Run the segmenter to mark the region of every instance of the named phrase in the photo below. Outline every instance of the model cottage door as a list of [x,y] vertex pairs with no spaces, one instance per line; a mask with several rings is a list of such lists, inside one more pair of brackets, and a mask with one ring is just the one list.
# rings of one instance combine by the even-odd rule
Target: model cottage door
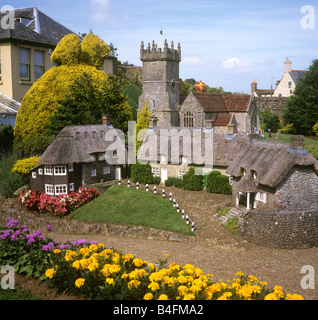
[[168,179],[167,170],[168,169],[161,169],[161,183],[163,183]]
[[115,167],[115,179],[117,180],[121,180],[121,167]]

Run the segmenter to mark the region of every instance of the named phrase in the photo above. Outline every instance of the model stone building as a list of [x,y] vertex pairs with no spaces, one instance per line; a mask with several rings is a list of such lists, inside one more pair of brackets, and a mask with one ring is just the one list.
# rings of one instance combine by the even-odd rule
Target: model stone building
[[176,50],[172,41],[170,49],[169,47],[166,39],[163,48],[158,47],[154,42],[145,49],[143,41],[141,47],[140,58],[142,62],[143,78],[143,91],[139,101],[139,109],[142,109],[147,100],[152,117],[158,120],[157,127],[185,127],[204,128],[206,120],[212,120],[212,125],[216,128],[218,133],[226,133],[229,124],[235,125],[235,132],[251,133],[255,127],[259,127],[258,110],[254,101],[254,95],[237,95],[227,94],[201,93],[191,93],[186,97],[180,97],[179,68],[179,64],[181,60],[181,47],[179,43]]

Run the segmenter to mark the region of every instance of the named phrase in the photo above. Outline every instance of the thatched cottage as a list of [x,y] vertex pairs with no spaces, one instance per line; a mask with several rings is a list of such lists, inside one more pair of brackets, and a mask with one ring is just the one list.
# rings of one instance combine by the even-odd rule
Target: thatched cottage
[[232,177],[233,199],[237,206],[242,206],[250,210],[247,219],[242,219],[241,224],[243,232],[248,239],[254,242],[273,247],[293,248],[298,247],[309,247],[318,244],[318,162],[304,147],[304,136],[291,136],[291,145],[282,143],[268,142],[256,140],[247,145],[230,165],[226,172]]
[[234,133],[234,126],[230,125],[226,134],[221,134],[215,133],[215,128],[212,128],[211,121],[207,120],[206,127],[202,128],[166,127],[156,127],[156,119],[151,119],[150,123],[150,127],[144,139],[138,154],[138,161],[143,162],[149,162],[152,168],[152,171],[155,176],[160,176],[162,183],[170,177],[181,177],[188,171],[190,167],[201,169],[203,174],[207,174],[213,169],[224,173],[231,162],[235,159],[238,154],[249,142],[252,135],[255,139],[255,135],[240,134]]
[[121,169],[126,161],[126,151],[124,143],[119,139],[113,142],[114,129],[109,123],[104,117],[104,125],[71,126],[65,127],[57,136],[40,158],[39,165],[31,170],[29,174],[30,190],[38,189],[36,190],[52,195],[68,194],[82,186],[85,186],[102,181],[107,181],[121,178]]

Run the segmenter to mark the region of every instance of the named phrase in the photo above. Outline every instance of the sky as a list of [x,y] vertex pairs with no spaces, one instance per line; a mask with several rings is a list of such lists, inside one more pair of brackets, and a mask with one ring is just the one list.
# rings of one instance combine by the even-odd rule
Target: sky
[[[287,57],[293,62],[292,70],[307,70],[314,59],[318,59],[318,4],[316,0],[269,0],[265,1],[233,0],[216,1],[212,0],[162,0],[158,1],[146,0],[17,0],[8,2],[1,1],[2,5],[10,5],[16,8],[35,7],[76,33],[87,33],[91,30],[107,43],[113,43],[117,49],[118,59],[123,62],[127,61],[141,67],[140,54],[141,40],[146,45],[154,40],[158,45],[166,39],[169,44],[174,41],[175,47],[180,42],[182,54],[182,60],[180,64],[180,76],[183,80],[191,78],[205,82],[210,87],[223,87],[225,91],[250,93],[252,80],[256,80],[258,88],[265,89],[276,88],[275,83],[283,77],[284,63]],[[159,34],[163,29],[163,37]]]

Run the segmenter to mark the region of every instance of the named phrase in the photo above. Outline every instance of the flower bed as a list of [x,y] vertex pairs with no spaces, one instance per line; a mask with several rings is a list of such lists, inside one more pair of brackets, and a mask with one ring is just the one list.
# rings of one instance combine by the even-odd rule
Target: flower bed
[[33,211],[36,211],[42,213],[48,212],[55,216],[62,217],[69,214],[76,209],[84,205],[98,197],[98,194],[96,190],[91,188],[80,188],[77,192],[73,192],[68,195],[53,196],[42,193],[35,190],[34,191],[28,190],[22,193],[19,198],[21,205]]
[[[41,230],[31,234],[27,225],[20,225],[16,220],[7,218],[5,226],[0,226],[0,265],[12,265],[17,272],[30,275],[42,279],[46,279],[46,285],[60,292],[65,292],[71,295],[89,299],[136,300],[152,300],[157,299],[164,300],[247,300],[251,299],[260,300],[279,300],[304,299],[299,295],[286,294],[281,287],[267,288],[267,283],[259,281],[256,277],[244,275],[240,271],[232,281],[224,282],[212,282],[212,275],[204,274],[202,270],[189,264],[183,266],[173,263],[166,265],[168,258],[160,260],[158,264],[150,263],[130,254],[124,254],[117,249],[106,249],[103,244],[93,241],[89,243],[84,239],[63,243],[56,242],[44,235]],[[47,233],[51,231],[51,226],[47,226]]]

